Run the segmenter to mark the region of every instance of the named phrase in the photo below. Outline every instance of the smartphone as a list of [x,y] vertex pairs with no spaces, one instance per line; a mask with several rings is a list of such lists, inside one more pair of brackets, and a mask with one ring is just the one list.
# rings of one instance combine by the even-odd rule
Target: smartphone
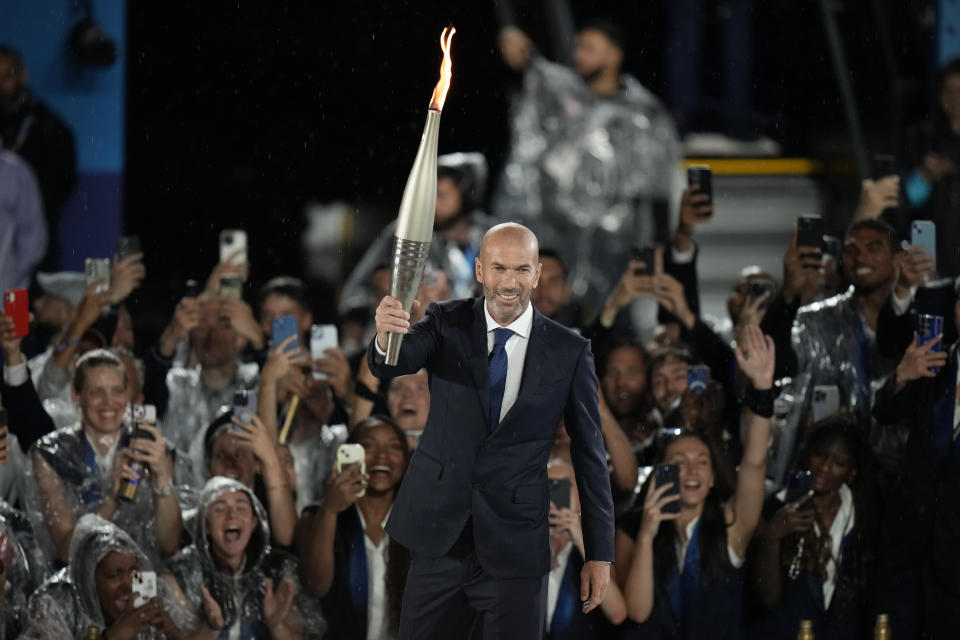
[[14,323],[14,331],[16,336],[21,338],[26,337],[29,333],[29,298],[27,289],[15,289],[4,292],[4,315],[12,318]]
[[134,423],[146,423],[152,425],[150,426],[156,425],[157,417],[156,407],[151,404],[134,404],[132,410],[132,415]]
[[110,260],[107,258],[102,259],[90,258],[85,259],[85,283],[88,288],[96,282],[100,283],[95,290],[96,294],[108,291],[110,287],[111,271]]
[[[918,338],[919,345],[923,345],[933,339],[943,331],[943,323],[944,319],[942,316],[926,314],[917,314],[916,318]],[[927,351],[940,352],[942,345],[939,343]],[[932,367],[930,370],[934,373],[939,373],[939,367]]]
[[671,488],[664,492],[663,497],[668,496],[676,496],[678,499],[669,502],[664,505],[661,511],[664,513],[679,513],[681,507],[679,498],[680,492],[680,480],[679,465],[673,464],[661,464],[654,467],[654,474],[656,485],[658,488],[663,486],[668,483],[672,483]]
[[294,339],[284,350],[286,352],[295,351],[298,347],[298,328],[296,319],[292,316],[279,316],[272,319],[272,344],[273,348],[277,348],[281,343],[289,337],[293,335]]
[[569,508],[571,503],[571,481],[567,478],[553,478],[548,479],[550,500],[558,509],[562,509]]
[[925,253],[929,255],[933,260],[936,268],[936,226],[934,222],[927,220],[914,220],[911,224],[911,245],[922,247]]
[[[239,389],[234,391],[232,409],[234,417],[244,424],[250,424],[252,421],[252,416],[256,411],[256,397],[254,392],[244,389]],[[235,428],[240,429],[235,424]]]
[[118,260],[130,255],[143,252],[142,250],[139,236],[124,236],[118,241],[117,250],[117,258]]
[[[808,470],[799,470],[788,474],[785,500],[788,505],[799,500],[810,492],[812,484],[812,471]],[[812,500],[807,500],[798,507],[805,510],[813,508]]]
[[245,231],[234,229],[221,230],[219,237],[219,258],[221,263],[230,261],[233,264],[241,264],[247,262],[247,235]]
[[[359,469],[361,474],[366,474],[365,459],[365,450],[362,445],[355,443],[344,443],[339,446],[337,451],[336,468],[338,473],[342,473],[343,469],[348,466],[354,464],[359,464]],[[355,494],[359,497],[363,497],[365,494],[365,489]]]
[[228,277],[222,277],[220,280],[220,296],[224,298],[242,299],[243,279],[237,276],[232,276]]
[[188,298],[196,298],[200,295],[202,290],[198,281],[194,279],[188,279],[185,284],[184,295],[183,297]]
[[840,397],[838,385],[816,385],[813,390],[813,399],[812,410],[814,423],[837,414],[840,409]]
[[749,283],[747,293],[747,298],[750,303],[757,300],[767,295],[767,299],[760,307],[766,309],[772,301],[772,294],[775,289],[775,284],[765,280],[756,280]]
[[[311,325],[310,347],[311,359],[316,360],[326,357],[325,350],[330,349],[339,348],[337,326],[330,324],[323,325]],[[313,376],[315,380],[327,380],[327,374],[313,370]]]
[[818,247],[822,253],[824,246],[824,225],[821,216],[806,215],[798,218],[797,223],[797,246]]
[[635,261],[641,261],[645,264],[643,268],[638,268],[634,270],[634,275],[652,275],[654,271],[655,252],[653,247],[640,247],[634,246],[631,251],[631,259]]
[[874,181],[885,177],[898,175],[896,167],[896,161],[894,156],[886,154],[875,154],[873,157],[873,173]]
[[139,608],[157,596],[157,586],[156,573],[151,571],[146,571],[140,572],[138,571],[134,573],[132,583],[132,591],[137,594],[133,604],[134,608]]
[[688,366],[687,383],[687,388],[702,396],[706,391],[711,374],[709,366],[701,364]]
[[707,195],[711,203],[712,201],[712,171],[709,165],[692,165],[687,168],[688,185],[697,187],[698,192]]

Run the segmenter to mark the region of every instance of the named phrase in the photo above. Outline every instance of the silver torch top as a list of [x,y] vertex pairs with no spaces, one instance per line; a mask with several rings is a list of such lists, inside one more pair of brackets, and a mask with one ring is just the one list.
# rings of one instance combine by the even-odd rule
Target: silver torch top
[[[440,79],[434,90],[427,116],[424,130],[417,153],[404,190],[399,210],[391,259],[391,278],[390,295],[400,300],[406,312],[410,312],[421,282],[428,255],[433,232],[436,202],[437,180],[437,156],[440,116],[450,82],[452,71],[450,48],[455,28],[444,28],[439,42],[444,53]],[[388,366],[397,365],[402,338],[401,334],[389,333],[385,361]]]

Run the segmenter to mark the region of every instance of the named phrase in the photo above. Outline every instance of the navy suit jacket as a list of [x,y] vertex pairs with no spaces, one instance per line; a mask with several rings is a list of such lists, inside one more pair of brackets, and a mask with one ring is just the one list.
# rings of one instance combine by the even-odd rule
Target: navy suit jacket
[[388,533],[417,555],[440,558],[453,547],[471,516],[475,550],[484,571],[497,578],[541,577],[549,571],[551,559],[548,530],[549,494],[546,467],[557,427],[563,419],[572,441],[571,449],[582,508],[584,540],[588,560],[614,561],[614,529],[612,497],[598,410],[598,385],[589,341],[535,311],[517,401],[492,433],[489,427],[489,364],[483,297],[430,304],[423,319],[404,337],[397,366],[386,366],[372,341],[367,352],[370,369],[380,379],[414,373],[425,367],[430,376],[431,404],[427,423],[397,496],[386,528]]

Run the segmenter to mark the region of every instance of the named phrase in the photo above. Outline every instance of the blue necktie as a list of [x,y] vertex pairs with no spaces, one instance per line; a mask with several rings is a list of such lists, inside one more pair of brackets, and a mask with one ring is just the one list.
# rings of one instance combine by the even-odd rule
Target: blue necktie
[[496,328],[494,332],[494,345],[489,358],[489,403],[490,409],[489,422],[491,432],[498,426],[499,422],[505,388],[508,366],[508,357],[504,347],[507,341],[514,332],[506,328]]

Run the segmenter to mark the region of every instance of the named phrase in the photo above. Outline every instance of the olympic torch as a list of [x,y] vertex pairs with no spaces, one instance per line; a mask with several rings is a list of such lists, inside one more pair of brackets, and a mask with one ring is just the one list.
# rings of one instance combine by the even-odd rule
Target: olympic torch
[[[455,29],[451,27],[443,30],[440,40],[443,57],[440,78],[433,92],[421,141],[403,193],[398,216],[391,260],[391,278],[390,295],[401,302],[405,311],[410,312],[419,289],[429,252],[432,237],[436,203],[437,179],[437,152],[440,117],[452,75],[451,44]],[[388,333],[385,363],[392,366],[397,364],[402,338],[401,334]]]

